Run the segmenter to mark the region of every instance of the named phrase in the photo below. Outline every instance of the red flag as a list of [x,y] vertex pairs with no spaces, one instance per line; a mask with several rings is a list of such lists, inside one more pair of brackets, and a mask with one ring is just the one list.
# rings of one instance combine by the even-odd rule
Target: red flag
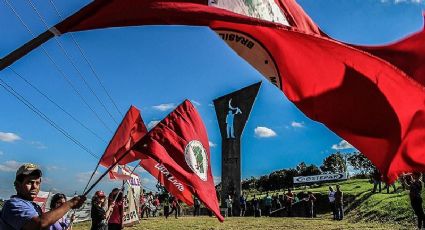
[[158,124],[144,137],[139,142],[134,145],[133,150],[145,155],[152,157],[156,161],[173,176],[176,181],[187,186],[204,204],[208,208],[215,214],[220,221],[224,220],[220,213],[215,187],[210,165],[210,158],[209,143],[205,127],[197,111],[189,101],[187,99]]
[[[121,123],[117,129],[109,144],[100,160],[100,165],[107,167],[111,166],[120,156],[125,153],[139,140],[147,133],[147,130],[140,115],[140,111],[135,107],[131,106],[127,112]],[[129,152],[119,163],[121,165],[134,161],[138,159],[133,152]]]
[[140,165],[145,169],[161,183],[166,189],[170,193],[177,198],[190,206],[194,205],[192,195],[193,197],[192,189],[179,180],[171,174],[169,170],[162,164],[150,157],[144,154],[140,154],[141,160]]
[[73,31],[108,27],[159,24],[205,25],[213,29],[240,55],[278,86],[296,106],[309,117],[324,124],[353,145],[369,158],[380,170],[389,182],[394,181],[401,172],[418,171],[425,171],[425,162],[423,146],[425,142],[425,131],[422,127],[425,116],[424,106],[425,96],[423,87],[411,78],[423,84],[425,77],[424,64],[424,46],[425,34],[422,32],[396,44],[379,48],[355,47],[336,41],[325,36],[293,0],[276,0],[286,17],[287,23],[280,24],[261,20],[207,5],[206,1],[200,0],[142,0],[138,1],[128,0],[113,1],[97,0],[55,27],[63,33]]

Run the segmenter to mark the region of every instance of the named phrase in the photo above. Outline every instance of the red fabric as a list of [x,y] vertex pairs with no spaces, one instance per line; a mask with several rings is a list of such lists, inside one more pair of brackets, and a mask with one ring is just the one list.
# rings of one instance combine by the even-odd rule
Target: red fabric
[[425,77],[423,68],[424,58],[424,33],[422,32],[393,45],[381,47],[353,47],[328,38],[318,29],[293,0],[276,0],[292,19],[292,28],[236,14],[228,11],[205,5],[205,1],[129,0],[112,1],[98,0],[90,4],[78,13],[56,26],[62,32],[74,31],[108,27],[159,24],[205,25],[215,29],[236,31],[248,35],[259,43],[270,53],[277,65],[281,82],[281,89],[292,102],[311,119],[321,122],[353,145],[369,158],[380,170],[388,182],[394,181],[401,172],[425,171],[425,160],[424,156],[425,132],[423,127],[425,119],[424,92],[422,85]]
[[[149,156],[163,164],[176,179],[191,188],[192,192],[215,214],[220,221],[224,220],[220,213],[214,182],[211,170],[209,144],[207,133],[201,118],[189,100],[186,100],[158,124],[143,138],[133,147],[133,150]],[[207,169],[201,168],[205,174],[205,180],[191,168],[185,157],[189,156],[185,153],[192,142],[201,143],[205,152]]]
[[140,165],[145,169],[161,183],[166,189],[170,193],[190,206],[194,205],[193,204],[193,196],[191,188],[187,186],[183,183],[175,178],[164,166],[154,159],[144,154],[140,153],[141,160]]
[[425,27],[422,30],[410,36],[392,44],[384,46],[355,46],[362,50],[366,51],[383,59],[389,62],[397,67],[406,73],[415,80],[423,86],[425,86]]
[[[140,115],[140,111],[135,107],[131,106],[121,123],[117,129],[109,144],[104,153],[100,161],[100,165],[107,167],[111,166],[119,158],[132,147],[132,145],[136,142],[147,133],[147,130]],[[129,152],[119,163],[120,165],[124,165],[130,162],[137,160],[133,152]]]
[[[123,215],[123,202],[121,201],[117,201],[116,200],[115,205],[112,210],[112,212],[108,221],[108,223],[115,224],[120,224],[122,223]],[[113,202],[113,200],[109,200],[109,202]]]

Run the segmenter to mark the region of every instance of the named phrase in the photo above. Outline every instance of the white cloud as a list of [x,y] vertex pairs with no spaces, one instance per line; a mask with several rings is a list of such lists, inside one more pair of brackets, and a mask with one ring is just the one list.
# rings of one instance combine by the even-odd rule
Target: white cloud
[[215,107],[213,103],[209,103],[208,106],[214,108]]
[[196,106],[201,106],[201,103],[197,102],[199,101],[191,100],[191,103],[195,105]]
[[424,4],[425,2],[424,0],[380,0],[381,3],[392,3],[396,4],[405,3],[420,4]]
[[152,106],[153,109],[161,111],[165,111],[170,110],[175,108],[177,106],[173,103],[166,103],[168,104],[163,104]]
[[354,148],[351,144],[344,140],[343,140],[337,144],[332,145],[332,147],[331,148],[335,150],[351,149]]
[[212,148],[216,147],[218,145],[216,144],[211,141],[209,141],[209,146]]
[[[81,172],[76,174],[76,178],[78,182],[83,183],[87,183],[91,176],[93,172],[91,171],[87,171],[89,172]],[[95,175],[92,177],[95,179],[100,175],[99,171],[96,171]],[[107,176],[106,176],[104,177],[109,177]]]
[[255,135],[260,138],[268,138],[272,137],[277,136],[276,132],[269,128],[265,127],[259,127],[261,126],[257,127],[254,130]]
[[39,149],[47,149],[47,146],[42,143],[43,142],[36,141],[32,141],[28,143],[32,145],[36,148]]
[[16,141],[21,140],[21,136],[20,138],[17,134],[13,133],[10,133],[0,132],[0,141],[7,142],[12,142]]
[[292,120],[291,125],[293,128],[304,128],[305,127],[303,122],[299,122],[293,121]]
[[16,172],[16,171],[23,163],[12,160],[11,161],[7,161],[2,164],[0,164],[0,171],[3,172]]
[[147,126],[147,127],[149,130],[156,126],[160,121],[158,120],[153,120],[149,122]]

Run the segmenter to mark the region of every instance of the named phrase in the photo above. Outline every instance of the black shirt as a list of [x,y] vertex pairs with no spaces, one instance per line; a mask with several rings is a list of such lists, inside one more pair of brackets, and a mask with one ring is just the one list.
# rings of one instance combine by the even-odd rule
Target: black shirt
[[91,210],[92,225],[91,230],[103,230],[105,225],[105,224],[101,222],[106,219],[106,212],[102,207],[93,204]]

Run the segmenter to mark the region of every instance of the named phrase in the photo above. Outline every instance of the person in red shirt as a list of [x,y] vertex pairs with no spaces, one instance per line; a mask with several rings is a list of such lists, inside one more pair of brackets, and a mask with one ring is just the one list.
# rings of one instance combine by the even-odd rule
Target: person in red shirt
[[113,206],[112,212],[109,218],[108,223],[108,230],[120,230],[124,227],[122,222],[123,218],[123,195],[122,190],[116,188],[115,187],[109,195],[108,200],[108,207]]

